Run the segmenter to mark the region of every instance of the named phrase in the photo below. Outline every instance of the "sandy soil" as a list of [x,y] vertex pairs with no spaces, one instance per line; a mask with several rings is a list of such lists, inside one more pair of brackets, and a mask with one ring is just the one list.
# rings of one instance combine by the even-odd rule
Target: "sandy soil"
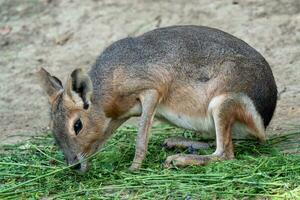
[[102,51],[104,47],[117,40],[127,36],[134,36],[158,27],[182,24],[204,25],[218,28],[230,33],[244,40],[263,54],[270,64],[274,73],[280,93],[280,98],[277,109],[268,133],[279,133],[299,127],[300,121],[300,0],[294,0],[213,0],[191,0],[187,1],[177,0],[156,1],[136,0],[89,0],[85,1],[77,0],[0,0],[0,107],[0,144],[15,143],[41,133],[48,123],[48,109],[47,100],[38,84],[34,74],[39,67],[43,66],[65,81],[67,76],[73,68],[79,67],[88,68],[94,61],[97,55]]

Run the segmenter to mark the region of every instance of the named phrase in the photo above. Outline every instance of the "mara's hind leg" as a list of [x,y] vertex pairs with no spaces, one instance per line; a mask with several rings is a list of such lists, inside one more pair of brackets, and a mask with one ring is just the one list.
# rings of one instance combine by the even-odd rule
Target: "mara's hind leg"
[[264,141],[265,134],[260,115],[256,111],[254,106],[252,102],[246,95],[240,94],[228,94],[215,97],[209,104],[209,113],[213,118],[215,124],[216,138],[216,148],[215,152],[211,155],[191,155],[179,154],[170,156],[166,159],[165,166],[170,167],[174,165],[180,167],[190,165],[205,165],[211,162],[216,161],[234,159],[234,150],[231,131],[233,126],[235,122],[243,123],[247,127],[248,131],[259,139]]
[[203,149],[207,149],[214,145],[209,143],[198,141],[193,140],[181,137],[173,137],[165,140],[163,145],[164,147],[169,149],[174,148],[185,148],[194,150]]

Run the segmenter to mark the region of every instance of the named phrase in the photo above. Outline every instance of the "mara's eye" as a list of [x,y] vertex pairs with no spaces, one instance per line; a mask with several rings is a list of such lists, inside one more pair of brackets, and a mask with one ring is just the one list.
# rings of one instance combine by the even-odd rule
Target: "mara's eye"
[[79,119],[78,118],[74,124],[74,130],[76,135],[78,135],[81,130],[83,126],[81,120]]

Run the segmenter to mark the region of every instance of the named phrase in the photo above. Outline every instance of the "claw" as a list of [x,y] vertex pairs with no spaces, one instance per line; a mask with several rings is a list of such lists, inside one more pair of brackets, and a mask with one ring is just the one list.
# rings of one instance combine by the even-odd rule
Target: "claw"
[[187,150],[189,154],[196,154],[197,152],[197,151],[191,144],[188,148],[188,150]]

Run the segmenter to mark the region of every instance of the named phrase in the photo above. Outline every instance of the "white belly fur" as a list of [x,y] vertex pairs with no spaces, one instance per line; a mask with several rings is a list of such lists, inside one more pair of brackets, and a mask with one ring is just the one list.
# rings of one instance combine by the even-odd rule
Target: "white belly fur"
[[187,129],[196,131],[209,132],[214,132],[214,123],[212,117],[213,116],[201,117],[193,117],[178,113],[172,112],[172,110],[164,106],[159,105],[156,111],[156,116],[165,119],[171,123],[179,127]]
[[[156,117],[165,119],[172,124],[182,128],[198,132],[200,133],[199,136],[203,139],[215,139],[215,127],[213,119],[211,115],[209,115],[206,117],[196,117],[194,118],[183,114],[172,112],[172,110],[164,106],[159,105],[156,111]],[[247,127],[243,124],[237,122],[233,126],[232,131],[232,135],[234,139],[254,139],[254,138],[250,133]]]
[[[172,124],[182,128],[198,132],[201,139],[213,139],[216,137],[215,134],[215,127],[213,119],[211,115],[209,115],[205,117],[194,117],[188,116],[184,114],[173,112],[171,109],[164,105],[158,105],[155,116],[159,118],[162,118],[166,120]],[[233,126],[232,131],[232,135],[234,139],[253,139],[253,137],[250,133],[247,127],[243,124],[239,123],[235,123]],[[122,117],[137,116],[141,114],[141,109],[140,105],[136,105],[129,111]]]

